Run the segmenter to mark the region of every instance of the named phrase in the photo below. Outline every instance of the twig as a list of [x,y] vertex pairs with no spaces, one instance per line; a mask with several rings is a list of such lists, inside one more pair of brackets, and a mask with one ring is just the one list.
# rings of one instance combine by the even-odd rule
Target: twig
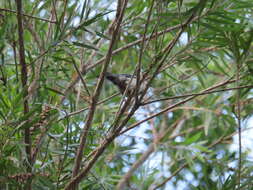
[[[20,0],[16,0],[17,8],[17,14],[18,28],[18,32],[19,40],[18,38],[19,46],[19,57],[21,68],[21,79],[23,90],[23,99],[24,115],[28,113],[29,111],[29,107],[27,97],[28,93],[27,78],[28,80],[27,68],[25,60],[25,52],[23,35],[23,31],[22,14],[22,1]],[[26,165],[27,171],[27,172],[31,172],[32,171],[31,164],[31,144],[30,133],[30,129],[29,127],[25,129],[24,130],[24,139],[26,155],[28,162]],[[31,179],[29,179],[26,184],[26,188],[30,190],[31,188]]]
[[75,69],[79,76],[79,78],[80,78],[83,85],[89,97],[89,99],[91,95],[84,79],[76,64],[74,59],[73,58],[74,55],[69,51],[65,51],[70,55],[71,61],[72,59],[72,64],[73,64]]
[[[26,14],[22,13],[24,14],[21,13],[22,16],[24,16],[39,20],[52,23],[56,23],[56,21],[54,21],[47,19],[42,18],[33,16],[31,15]],[[16,11],[4,8],[0,8],[0,11],[2,11],[14,13],[18,15],[18,11],[17,13]]]
[[240,87],[239,89],[240,81],[240,66],[241,66],[239,61],[237,61],[237,68],[236,79],[237,91],[237,95],[236,99],[237,103],[237,117],[238,127],[238,131],[239,149],[238,172],[238,190],[242,189],[241,188],[241,177],[242,161],[242,150],[241,133],[241,113],[240,94]]
[[[108,136],[102,142],[99,147],[95,150],[94,151],[93,157],[88,161],[82,171],[77,175],[69,182],[65,188],[65,190],[69,190],[77,183],[86,176],[92,167],[100,156],[104,151],[107,146],[118,136],[121,130],[125,125],[137,109],[138,109],[139,105],[135,104],[130,112],[126,117],[120,124],[118,127],[117,127],[119,120],[120,117],[118,117],[114,124],[112,129]],[[127,98],[127,100],[122,109],[121,108],[121,112],[124,112],[124,110],[129,102],[130,99],[131,101],[131,97],[129,98]],[[170,43],[170,47],[169,49],[173,47],[174,44],[175,46],[176,41],[175,39],[178,39],[178,36],[172,41],[174,42]],[[184,29],[190,20],[193,18],[191,16],[187,21],[183,27]],[[88,112],[88,118],[90,114]],[[125,4],[126,2],[128,0],[125,0]],[[86,123],[87,125],[88,121],[88,119]],[[167,52],[167,49],[164,50]],[[92,110],[92,109],[93,108],[89,109]]]
[[80,145],[78,149],[76,157],[72,175],[72,179],[67,185],[65,188],[67,190],[74,189],[81,179],[87,175],[86,171],[85,173],[81,172],[81,174],[77,176],[78,172],[80,168],[80,164],[82,159],[83,151],[84,147],[85,147],[87,135],[92,123],[93,118],[99,96],[104,79],[105,73],[110,62],[112,55],[112,53],[113,47],[116,41],[119,30],[127,3],[127,0],[125,0],[122,5],[120,0],[118,0],[118,10],[117,10],[120,14],[118,18],[115,19],[117,19],[115,28],[113,31],[112,38],[110,44],[103,67],[98,80],[93,97],[92,98],[91,107],[89,110],[83,131],[80,140]]
[[[60,178],[62,174],[62,172],[64,168],[64,163],[66,159],[68,157],[69,145],[71,136],[70,138],[69,135],[70,123],[68,118],[67,116],[67,122],[66,137],[66,143],[65,147],[67,148],[64,148],[65,152],[64,150],[64,155],[62,160],[60,160],[58,170],[58,176],[56,186],[57,189],[59,189]],[[67,115],[67,112],[64,113]]]
[[34,142],[34,146],[31,157],[32,163],[33,164],[35,163],[37,155],[43,144],[43,141],[47,133],[51,126],[48,126],[48,124],[55,120],[56,116],[55,116],[50,119],[48,118],[50,115],[50,111],[53,109],[50,106],[46,105],[45,106],[42,111],[40,115],[41,117],[40,121],[34,125],[34,128],[40,128],[41,132],[40,133],[37,137]]
[[[148,117],[144,119],[133,124],[126,129],[121,132],[120,134],[122,134],[143,123],[159,115],[166,113],[170,110],[174,108],[191,100],[198,96],[199,95],[194,95],[192,96],[191,96],[179,102],[165,108],[159,112],[151,115]],[[224,82],[219,83],[209,88],[206,88],[208,89],[202,91],[201,93],[207,92],[211,90],[225,85],[229,83],[231,83],[231,79],[229,79]]]
[[141,79],[141,72],[142,58],[144,50],[146,35],[148,28],[149,23],[150,21],[151,15],[153,8],[154,4],[154,0],[152,0],[150,8],[148,14],[147,22],[145,23],[145,27],[144,32],[141,43],[140,51],[138,59],[138,63],[136,67],[136,81],[135,98],[135,103],[138,103],[139,90],[138,90],[141,84],[140,83],[144,81],[142,80]]
[[125,185],[132,175],[134,171],[136,171],[137,168],[143,164],[154,151],[155,149],[155,144],[153,143],[151,144],[150,144],[148,148],[141,156],[131,167],[126,174],[122,177],[118,183],[116,188],[117,190],[121,190],[125,188],[124,187]]
[[[59,22],[61,22],[58,18],[57,12],[56,9],[57,4],[56,6],[57,1],[56,0],[52,0],[52,7],[51,11],[54,18],[55,16],[56,23],[60,24],[59,25],[60,28],[61,23]],[[64,10],[65,12],[65,8],[64,6]],[[63,13],[64,15],[64,12]],[[64,21],[64,18],[63,19]]]
[[[124,187],[129,180],[132,175],[133,175],[134,171],[136,171],[148,158],[155,150],[156,144],[158,144],[162,139],[163,138],[168,134],[169,130],[168,129],[165,133],[163,130],[160,130],[158,135],[157,136],[157,137],[153,143],[151,143],[147,149],[140,157],[131,167],[128,171],[119,181],[116,188],[118,190],[124,189]],[[178,121],[177,120],[172,128],[175,128],[176,125],[178,125]],[[172,137],[175,138],[175,137],[176,136]]]
[[[39,81],[41,73],[42,65],[43,65],[44,57],[41,59],[40,59],[38,64],[35,64],[34,79],[29,86],[28,91],[28,96],[31,97],[32,97],[34,93],[35,93],[39,86]],[[39,47],[40,53],[44,52],[45,50],[44,45],[42,41],[42,40],[38,34],[34,29],[33,26],[29,20],[30,19],[24,19],[24,22],[26,27],[33,37],[35,42],[36,42],[38,47]]]
[[145,102],[141,105],[144,105],[151,104],[156,102],[169,100],[176,99],[184,98],[197,95],[203,95],[210,94],[218,92],[222,92],[226,91],[235,90],[246,88],[253,88],[253,85],[243,85],[245,86],[241,86],[230,88],[222,89],[218,90],[214,90],[200,93],[194,93],[182,95],[169,97],[167,98],[163,98],[147,102]]
[[[87,108],[84,108],[80,110],[72,112],[68,114],[64,117],[58,120],[59,121],[65,119],[65,118],[70,117],[74,115],[76,115],[89,109],[91,108],[89,107],[85,107]],[[109,100],[114,97],[118,96],[120,93],[116,93],[106,98],[105,99],[98,102],[97,105],[99,105]]]
[[146,74],[147,75],[151,70],[156,63],[157,61],[158,63],[158,64],[154,72],[148,81],[144,91],[143,92],[140,98],[141,101],[143,97],[144,97],[152,81],[159,73],[159,72],[171,51],[176,44],[181,35],[188,25],[193,20],[194,16],[194,14],[192,14],[184,23],[179,26],[181,26],[179,31],[177,34],[168,44],[159,54],[163,55],[160,59],[160,56],[156,56],[154,62],[150,67],[149,69],[143,77],[144,79]]
[[16,43],[14,39],[12,45],[13,50],[13,54],[14,58],[15,67],[16,81],[19,82],[18,71],[17,55],[16,48]]
[[[162,31],[156,33],[150,36],[145,38],[145,40],[148,40],[156,38],[156,37],[172,31],[181,27],[181,24],[178,24],[178,25],[171,27],[168,28]],[[122,47],[117,49],[112,52],[112,55],[115,55],[120,52],[129,48],[138,44],[142,42],[142,39],[138,39],[140,40],[136,40]],[[102,64],[105,59],[105,57],[102,58],[95,63],[91,65],[88,65],[86,69],[88,71],[96,67],[97,65]],[[198,19],[200,17],[196,17],[191,21],[194,21]]]
[[[158,37],[159,36],[164,35],[164,34],[172,31],[181,27],[181,24],[178,24],[178,25],[171,27],[168,28],[164,30],[151,35],[145,38],[145,40],[150,40]],[[105,61],[105,57],[104,57],[100,59],[96,62],[97,63],[91,64],[91,63],[87,65],[83,65],[81,71],[81,73],[84,73],[89,71],[97,66],[101,64]],[[136,40],[122,47],[117,49],[112,52],[112,55],[115,55],[120,52],[129,48],[142,42],[142,39],[138,39],[140,40]],[[71,82],[68,86],[68,87],[65,93],[63,94],[67,94],[70,90],[79,80],[79,76],[77,75]],[[200,16],[199,16],[192,18],[192,22],[200,18]],[[65,96],[61,99],[63,100]],[[36,58],[37,59],[40,57]],[[45,53],[47,53],[46,51]],[[96,53],[95,51],[94,53]],[[93,57],[92,55],[91,57]],[[88,62],[90,62],[89,60]]]

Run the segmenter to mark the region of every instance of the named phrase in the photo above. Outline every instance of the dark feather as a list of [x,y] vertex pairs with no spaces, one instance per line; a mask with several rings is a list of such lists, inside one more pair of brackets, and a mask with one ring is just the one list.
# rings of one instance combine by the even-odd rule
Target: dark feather
[[130,80],[132,75],[128,74],[113,74],[108,72],[107,71],[105,75],[106,79],[107,79],[117,86],[122,94],[123,94],[126,88],[128,83]]

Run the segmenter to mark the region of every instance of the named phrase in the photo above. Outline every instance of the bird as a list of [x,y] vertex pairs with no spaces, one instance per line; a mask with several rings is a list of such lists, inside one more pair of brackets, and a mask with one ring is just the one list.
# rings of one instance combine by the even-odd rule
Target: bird
[[[106,79],[110,81],[116,86],[117,86],[121,94],[125,94],[124,93],[129,83],[128,91],[127,89],[126,96],[130,96],[133,92],[135,90],[137,81],[137,77],[135,76],[131,77],[133,76],[130,74],[115,74],[108,72],[106,72],[105,75]],[[138,94],[140,94],[144,91],[146,86],[146,82],[141,82],[140,86],[139,87]],[[130,80],[131,82],[129,85]],[[131,80],[132,77],[132,81]]]

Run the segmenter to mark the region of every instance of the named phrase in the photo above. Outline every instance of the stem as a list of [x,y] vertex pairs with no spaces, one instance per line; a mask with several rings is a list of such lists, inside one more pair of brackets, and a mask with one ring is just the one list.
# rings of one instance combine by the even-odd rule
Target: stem
[[[19,46],[19,59],[21,67],[21,80],[24,94],[23,95],[23,101],[24,115],[28,113],[29,111],[29,107],[27,97],[28,93],[27,80],[28,79],[27,68],[25,60],[25,52],[24,45],[23,32],[22,13],[22,0],[16,0],[17,8],[17,12],[18,30],[18,34],[19,40],[18,38]],[[25,130],[24,128],[24,136],[25,150],[28,163],[26,165],[27,172],[29,172],[29,174],[32,170],[31,165],[31,146],[30,133],[30,129],[28,126]],[[26,185],[26,189],[31,189],[31,180],[28,179]]]

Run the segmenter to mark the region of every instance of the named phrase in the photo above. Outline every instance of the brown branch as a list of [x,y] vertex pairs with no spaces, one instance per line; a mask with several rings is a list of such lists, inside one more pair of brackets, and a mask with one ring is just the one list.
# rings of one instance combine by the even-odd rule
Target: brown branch
[[238,137],[239,145],[238,149],[239,149],[238,168],[238,180],[237,182],[238,186],[238,190],[242,189],[241,188],[241,178],[242,160],[242,148],[241,131],[241,107],[240,100],[241,98],[240,93],[241,95],[239,86],[240,84],[240,70],[241,64],[238,60],[236,63],[237,65],[236,77],[237,93],[236,101],[237,107],[237,112],[236,117],[237,115],[238,129]]
[[154,151],[155,149],[155,144],[153,143],[151,144],[150,144],[148,148],[141,156],[131,167],[128,171],[121,179],[118,183],[116,188],[117,190],[121,190],[124,189],[125,185],[126,185],[127,181],[129,181],[130,178],[134,172],[135,171],[139,168],[138,167],[142,165]]
[[[168,44],[162,51],[158,53],[155,57],[154,63],[150,65],[149,70],[144,74],[143,79],[145,79],[148,74],[157,63],[155,62],[158,62],[158,64],[156,67],[154,72],[148,81],[144,91],[143,92],[140,98],[140,100],[142,100],[146,93],[153,79],[158,75],[160,70],[164,64],[168,56],[176,44],[182,34],[188,25],[194,18],[194,14],[192,14],[184,23],[179,26],[181,26],[180,29],[177,34]],[[160,56],[158,55],[162,55],[162,57]]]
[[[39,63],[35,64],[34,78],[30,85],[29,84],[28,92],[28,96],[29,98],[33,97],[33,96],[39,87],[39,82],[38,82],[40,78],[42,66],[43,64],[44,58],[43,58],[41,59],[40,59]],[[29,19],[24,19],[24,23],[27,29],[31,34],[33,36],[34,40],[39,48],[40,52],[41,53],[45,51],[44,45],[42,40],[38,34],[35,30],[32,24]]]
[[119,30],[127,3],[127,0],[125,0],[122,5],[120,0],[118,0],[118,5],[120,4],[120,6],[118,6],[118,12],[119,10],[120,14],[118,18],[116,18],[116,25],[112,35],[112,39],[107,53],[105,61],[96,86],[94,94],[92,98],[91,107],[87,116],[87,117],[83,131],[80,140],[80,145],[78,149],[76,157],[72,175],[72,180],[67,185],[65,189],[74,189],[77,187],[76,186],[85,175],[77,175],[79,171],[83,153],[83,150],[85,146],[88,132],[91,126],[96,107],[101,89],[104,79],[105,73],[110,62],[112,55],[112,53],[113,47],[116,41]]
[[[145,42],[146,40],[150,40],[158,37],[159,36],[163,35],[166,33],[170,32],[179,28],[183,25],[179,24],[178,25],[171,27],[168,28],[164,30],[151,35],[145,38]],[[100,59],[96,62],[97,63],[91,64],[91,63],[87,65],[83,65],[81,69],[81,73],[83,74],[91,70],[97,66],[101,64],[105,61],[105,57],[104,57]],[[142,39],[138,39],[140,40],[136,40],[122,47],[117,49],[112,52],[112,56],[117,54],[118,53],[138,44],[142,42]],[[66,95],[70,90],[79,80],[80,79],[78,75],[77,74],[73,80],[72,78],[72,80],[68,86],[61,101],[62,102]],[[191,22],[198,20],[201,17],[199,16],[195,17],[194,17]],[[37,59],[45,55],[39,55]],[[94,57],[94,54],[93,56],[90,57]],[[47,53],[46,51],[45,54]]]
[[[72,116],[78,114],[87,110],[90,109],[90,105],[89,107],[84,108],[80,110],[72,112],[68,114],[64,117],[58,120],[59,121]],[[103,104],[105,102],[109,100],[114,97],[118,96],[120,93],[118,93],[120,92],[116,93],[98,102],[97,105]]]
[[[166,113],[170,110],[174,108],[191,100],[198,96],[199,95],[195,95],[191,96],[179,102],[165,108],[159,112],[151,115],[148,117],[140,121],[133,124],[126,129],[121,132],[120,135],[128,131],[145,122],[149,120],[162,114]],[[233,80],[229,79],[224,82],[218,83],[218,84],[206,89],[207,90],[203,90],[201,93],[207,92],[213,89],[218,88],[227,84],[231,83],[231,81]]]
[[[153,143],[151,143],[147,149],[140,157],[131,167],[127,172],[119,181],[116,187],[117,190],[119,190],[124,189],[125,185],[126,185],[130,178],[137,169],[147,160],[150,155],[154,152],[157,145],[164,136],[165,136],[171,131],[167,130],[166,133],[163,128],[165,127],[161,127],[160,131],[159,132],[155,137],[154,135],[154,139]],[[171,127],[174,128],[178,125],[179,121],[177,121],[172,125],[175,125]]]
[[[171,130],[169,127],[166,131],[162,130],[160,130],[158,136],[157,141],[150,144],[148,148],[141,156],[131,167],[128,171],[120,180],[117,185],[117,189],[119,190],[124,189],[124,187],[129,180],[130,178],[139,166],[141,166],[155,150],[155,146],[161,142],[159,141],[162,141],[164,137],[166,137],[169,132],[171,132]],[[204,128],[204,126],[202,126],[195,128],[191,128],[178,134],[172,135],[167,139],[170,140],[175,139],[176,137],[191,133],[191,132],[195,131],[199,131],[199,130]],[[170,128],[175,129],[177,125],[180,125],[181,121],[182,120],[179,120],[175,122],[175,124]]]
[[[44,42],[39,36],[32,26],[29,21],[29,19],[27,19],[26,22],[28,29],[34,38],[37,43],[40,50],[40,55],[32,61],[31,62],[30,64],[33,64],[38,61],[40,62],[35,65],[35,70],[34,75],[35,75],[34,79],[29,86],[28,90],[29,96],[30,97],[32,97],[35,93],[39,87],[39,80],[41,76],[42,67],[44,62],[44,55],[45,55],[49,52],[50,48],[50,46],[46,51],[45,47],[45,43],[47,43],[51,34],[52,28],[54,23],[52,22],[49,23],[49,25],[46,37],[46,41],[44,44]],[[57,14],[53,11],[53,7],[51,11],[50,21],[54,20],[55,18],[55,14]]]
[[[99,147],[94,151],[93,156],[86,164],[82,171],[77,175],[75,177],[73,176],[72,180],[69,182],[65,188],[65,190],[69,190],[73,188],[75,184],[80,182],[80,180],[84,178],[100,156],[104,151],[107,146],[118,136],[121,130],[125,125],[137,109],[138,109],[139,105],[135,104],[130,112],[126,117],[120,124],[121,125],[117,126],[119,121],[120,121],[120,117],[118,117],[115,121],[112,126],[112,129],[108,136],[107,136],[105,140],[103,140]],[[192,16],[183,24],[185,25],[179,25],[182,27],[179,34],[169,43],[169,48],[165,48],[164,51],[167,53],[169,53],[176,43],[182,31],[190,22],[193,17]],[[132,97],[128,97],[127,100],[124,105],[120,112],[119,116],[121,116],[124,111],[129,103]],[[87,120],[86,124],[87,126],[88,121],[91,123],[91,122],[92,121]],[[89,132],[86,130],[83,131],[87,134]],[[88,117],[89,117],[92,107],[91,108],[89,114],[88,112]],[[161,61],[159,66],[163,65]],[[111,55],[112,57],[112,51],[111,53],[110,57]],[[157,69],[159,72],[159,67]],[[102,77],[103,75],[103,70],[102,72]],[[80,159],[79,163],[79,165],[81,161]],[[157,74],[156,72],[154,76]],[[113,37],[112,40],[114,39]],[[100,77],[101,79],[101,74]]]
[[[79,80],[80,78],[78,74],[74,74],[74,76],[72,80],[68,85],[64,92],[64,94],[62,98],[61,97],[61,102],[63,102],[63,101],[68,94],[75,85]],[[90,64],[91,64],[92,61],[96,55],[98,51],[94,50],[91,54],[86,62],[86,63],[81,65],[81,69],[80,69],[81,74],[85,74],[86,72],[86,66]],[[103,43],[103,39],[101,38],[97,45],[97,47],[100,47]]]
[[[21,79],[23,90],[23,101],[24,115],[28,113],[29,111],[29,107],[27,97],[28,93],[27,78],[28,80],[27,68],[25,60],[25,52],[23,35],[23,31],[22,14],[22,1],[20,0],[16,0],[17,10],[18,31],[19,53],[19,59],[21,67]],[[28,163],[26,165],[27,172],[31,172],[32,168],[31,167],[31,144],[30,133],[30,129],[28,126],[25,130],[24,128],[24,139],[26,155]],[[26,187],[26,188],[30,190],[31,188],[31,180],[27,180]]]
[[[210,10],[207,11],[207,12],[200,16],[196,16],[192,15],[186,22],[182,24],[182,23],[175,26],[170,27],[164,30],[153,34],[153,33],[149,36],[144,39],[146,40],[150,40],[158,37],[159,36],[164,35],[166,33],[173,31],[173,30],[181,28],[181,29],[185,27],[189,24],[199,19],[207,14]],[[138,44],[142,42],[142,39],[138,39],[140,40],[136,40],[122,47],[117,49],[112,52],[112,55],[114,55],[133,46]],[[94,68],[100,64],[102,64],[105,59],[105,57],[103,57],[94,64],[89,65],[85,68],[83,68],[83,72],[86,72]],[[73,84],[74,84],[79,80],[78,76],[73,80]]]
[[146,38],[146,34],[148,29],[148,25],[149,25],[152,12],[154,4],[154,0],[152,0],[150,8],[148,13],[147,22],[145,23],[145,27],[144,32],[140,46],[140,51],[138,59],[138,63],[136,67],[136,82],[135,99],[135,103],[137,103],[138,102],[139,90],[138,90],[141,84],[140,85],[141,81],[140,82],[141,78],[141,70],[142,60]]
[[[32,15],[24,14],[25,13],[22,14],[21,12],[22,16],[28,17],[39,20],[52,23],[56,23],[56,21],[54,21],[42,18],[33,16]],[[14,13],[18,15],[19,13],[16,11],[4,8],[0,8],[0,11],[2,11]]]
[[156,102],[169,100],[176,99],[184,98],[197,95],[204,95],[220,92],[235,90],[246,88],[253,88],[253,85],[243,85],[245,86],[241,86],[230,88],[222,89],[218,90],[214,90],[200,93],[194,93],[182,95],[169,97],[167,98],[163,98],[147,102],[145,102],[141,105],[144,105],[151,104]]
[[[170,27],[164,30],[151,35],[151,36],[146,37],[145,40],[150,40],[158,37],[159,36],[164,35],[164,33],[167,33],[180,28],[182,27],[182,24],[178,24],[178,25]],[[117,49],[112,52],[112,55],[114,55],[120,52],[136,45],[142,42],[142,39],[138,39],[140,40],[136,40],[122,47]],[[96,67],[97,65],[102,64],[105,59],[105,57],[103,57],[94,64],[87,66],[86,70],[88,71]],[[201,17],[199,16],[195,17],[190,21],[193,22],[199,19]]]

